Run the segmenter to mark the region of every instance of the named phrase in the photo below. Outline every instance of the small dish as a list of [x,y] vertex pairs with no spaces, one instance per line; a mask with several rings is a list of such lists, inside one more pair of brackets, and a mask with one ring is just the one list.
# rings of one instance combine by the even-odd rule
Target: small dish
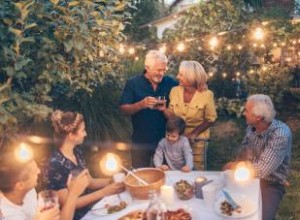
[[225,204],[223,203],[229,204],[223,194],[219,196],[217,200],[214,205],[214,209],[216,213],[226,219],[230,219],[241,218],[245,217],[250,216],[256,212],[257,208],[257,204],[256,204],[250,199],[246,196],[242,194],[231,192],[229,192],[234,201],[240,206],[240,211],[223,211],[225,210],[221,207]]
[[95,204],[91,210],[91,213],[97,215],[101,216],[110,215],[118,212],[125,209],[130,205],[132,204],[132,199],[128,192],[124,192],[118,195],[113,195],[105,197],[97,203]]

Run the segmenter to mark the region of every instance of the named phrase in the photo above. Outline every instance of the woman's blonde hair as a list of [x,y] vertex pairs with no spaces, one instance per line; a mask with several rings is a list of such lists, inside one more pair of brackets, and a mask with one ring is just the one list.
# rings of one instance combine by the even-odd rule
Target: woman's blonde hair
[[195,86],[198,89],[205,85],[207,81],[207,76],[206,72],[201,64],[196,61],[182,61],[179,68],[179,71],[188,82],[191,86]]

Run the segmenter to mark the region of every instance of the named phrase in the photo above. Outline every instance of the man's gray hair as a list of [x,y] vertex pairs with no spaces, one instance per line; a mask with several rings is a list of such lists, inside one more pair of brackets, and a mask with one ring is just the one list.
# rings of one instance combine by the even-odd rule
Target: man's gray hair
[[247,101],[253,103],[252,113],[257,116],[259,116],[263,118],[265,122],[270,123],[272,122],[276,115],[276,112],[273,103],[271,99],[268,95],[260,94],[255,94],[248,97]]
[[168,59],[165,54],[157,50],[151,50],[146,54],[145,61],[145,66],[154,66],[157,61],[160,61],[166,63],[168,62]]

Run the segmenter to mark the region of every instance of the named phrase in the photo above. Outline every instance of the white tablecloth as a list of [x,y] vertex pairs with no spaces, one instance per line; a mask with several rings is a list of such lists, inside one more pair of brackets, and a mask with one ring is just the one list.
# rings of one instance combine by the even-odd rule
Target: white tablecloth
[[[193,197],[192,199],[184,201],[178,199],[175,194],[175,207],[184,208],[191,211],[193,220],[198,220],[202,219],[209,220],[214,220],[231,219],[229,218],[225,218],[217,214],[214,209],[210,209],[206,207],[203,200]],[[257,211],[253,215],[237,219],[242,220],[261,220],[262,213],[261,198],[259,179],[255,179],[243,187],[238,187],[234,189],[234,193],[240,193],[247,196],[247,198],[251,199],[257,206]],[[167,176],[166,180],[166,184],[171,185],[180,180],[183,179],[183,180],[194,181],[196,177],[203,176],[207,178],[208,180],[223,181],[223,177],[220,172],[211,172],[195,171],[187,173],[184,173],[180,171],[169,171],[165,173]],[[119,212],[108,215],[102,216],[97,215],[90,212],[85,215],[81,220],[116,220],[126,214],[132,211],[137,210],[145,210],[149,204],[149,200],[139,200],[133,199],[133,203],[123,210]]]

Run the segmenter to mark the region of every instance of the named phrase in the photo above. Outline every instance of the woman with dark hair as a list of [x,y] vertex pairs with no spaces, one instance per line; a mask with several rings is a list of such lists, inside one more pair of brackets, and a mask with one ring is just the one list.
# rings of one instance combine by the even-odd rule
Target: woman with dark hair
[[[86,168],[86,164],[81,150],[78,145],[82,144],[86,135],[85,125],[83,117],[81,114],[72,112],[64,112],[57,110],[52,115],[51,119],[54,130],[54,139],[57,146],[57,150],[55,150],[49,161],[47,168],[46,168],[44,181],[48,189],[58,190],[59,200],[60,204],[64,204],[67,193],[67,179],[70,173],[75,170],[81,170]],[[76,207],[77,209],[75,213],[74,220],[82,218],[94,203],[106,196],[119,193],[123,191],[124,187],[123,183],[114,183],[110,184],[111,179],[107,178],[93,178],[89,175],[90,183],[87,190],[77,199]]]

